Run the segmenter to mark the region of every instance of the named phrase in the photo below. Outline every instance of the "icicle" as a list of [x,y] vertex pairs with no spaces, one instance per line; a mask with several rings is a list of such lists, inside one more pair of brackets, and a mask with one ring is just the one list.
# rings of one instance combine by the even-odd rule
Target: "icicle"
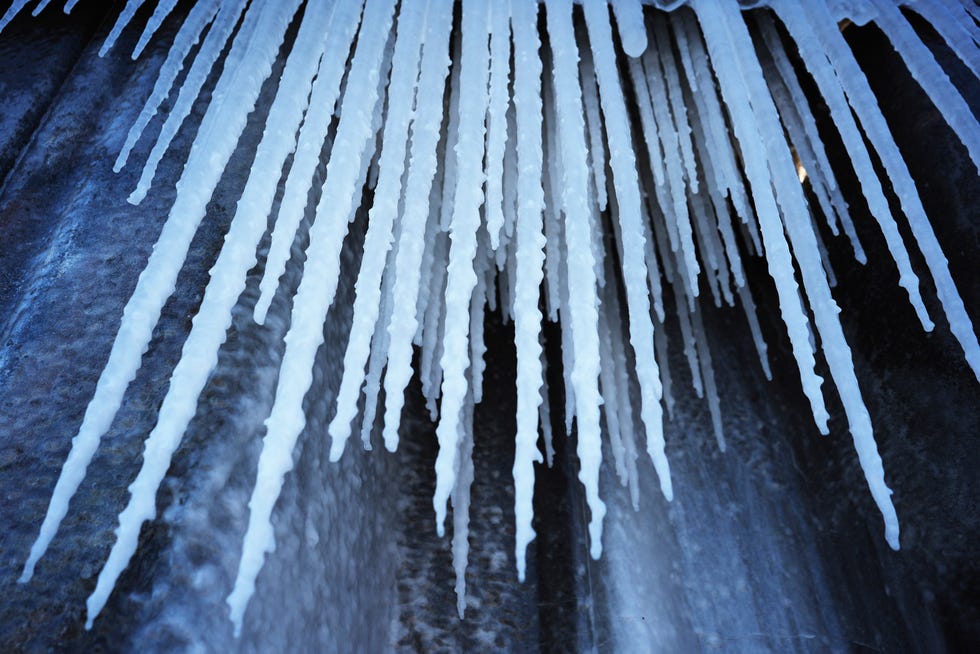
[[469,308],[471,296],[477,281],[473,266],[477,242],[477,232],[481,222],[480,207],[485,201],[482,188],[485,176],[483,172],[485,122],[488,100],[487,88],[490,64],[487,37],[489,7],[487,0],[468,0],[463,4],[460,82],[461,92],[459,110],[459,130],[456,148],[457,182],[452,204],[451,239],[445,296],[445,332],[442,342],[441,368],[443,372],[440,417],[436,432],[439,446],[436,462],[436,486],[433,499],[438,535],[443,535],[447,501],[454,485],[459,445],[459,424],[468,387],[465,371],[470,364],[466,341],[469,335]]
[[[150,187],[158,166],[183,122],[190,113],[199,94],[239,20],[247,0],[231,0],[226,3],[222,3],[181,87],[173,107],[168,111],[166,120],[145,164],[136,187],[127,200],[133,204],[140,204]],[[259,26],[253,24],[242,28],[243,39],[248,40],[252,38],[251,30],[263,29]],[[215,94],[216,102],[223,102],[222,96]]]
[[[430,191],[437,167],[436,153],[443,113],[443,89],[448,71],[448,43],[452,20],[452,9],[450,0],[430,0],[434,6],[427,28],[423,49],[423,62],[417,95],[419,100],[412,128],[411,163],[405,188],[405,202],[401,218],[402,229],[395,261],[392,319],[388,328],[389,340],[388,365],[384,380],[385,396],[384,439],[386,448],[392,452],[397,446],[399,425],[405,389],[411,377],[412,337],[417,327],[416,306],[419,290],[419,267],[422,255],[426,221],[429,214]],[[428,54],[431,48],[437,56]]]
[[[122,31],[130,22],[139,8],[143,5],[144,0],[128,0],[99,51],[99,56],[104,57],[112,47],[118,38]],[[36,16],[50,0],[42,0],[35,9],[34,14]]]
[[963,97],[953,84],[928,47],[918,36],[893,0],[869,0],[878,11],[874,19],[876,24],[884,32],[904,61],[913,77],[927,94],[966,148],[974,164],[980,173],[980,128],[970,108]]
[[654,332],[651,319],[644,246],[644,235],[641,220],[641,201],[627,113],[617,71],[606,5],[598,0],[585,0],[583,4],[597,73],[611,154],[610,162],[618,208],[616,215],[621,230],[622,272],[626,291],[629,320],[629,339],[636,358],[636,374],[641,390],[641,412],[647,435],[647,450],[660,479],[663,494],[669,500],[672,496],[668,462],[664,453],[663,420],[660,404],[662,392],[653,346]]
[[657,47],[653,50],[666,80],[667,98],[685,169],[685,176],[691,193],[696,195],[699,191],[698,174],[692,147],[691,132],[676,62],[673,53],[664,15],[655,14],[653,24]]
[[579,478],[584,485],[591,516],[589,527],[591,556],[597,559],[601,554],[601,537],[605,506],[599,496],[599,470],[601,462],[601,446],[599,422],[599,406],[601,399],[598,389],[599,355],[595,266],[591,251],[587,202],[588,174],[581,92],[577,77],[577,55],[571,14],[571,0],[546,0],[547,24],[552,53],[554,86],[563,174],[564,173],[561,197],[565,220],[564,238],[567,249],[567,268],[571,332],[574,361],[571,380],[574,391],[578,434]]
[[746,316],[755,347],[759,356],[760,362],[767,380],[772,381],[772,375],[767,354],[767,346],[761,331],[756,312],[756,308],[752,298],[751,292],[747,285],[736,287],[741,301],[741,305]]
[[552,428],[549,389],[547,379],[547,366],[544,348],[544,338],[542,333],[539,338],[542,383],[540,389],[539,417],[541,426],[542,438],[545,449],[545,457],[546,465],[551,468],[554,462],[553,427]]
[[[771,191],[770,168],[777,166],[768,162],[768,150],[759,138],[760,132],[739,65],[739,57],[755,58],[754,50],[736,51],[728,41],[726,21],[732,20],[714,11],[717,4],[696,0],[692,4],[705,35],[705,41],[727,105],[739,144],[755,203],[764,243],[768,268],[776,286],[781,313],[788,332],[801,377],[803,389],[810,402],[815,422],[822,433],[826,433],[828,418],[820,388],[822,381],[815,371],[815,364],[807,335],[807,318],[800,307],[789,246],[785,239],[776,200]],[[800,192],[797,178],[793,189],[785,188],[786,195],[794,200]],[[736,15],[735,20],[741,22],[741,17]]]
[[647,37],[644,23],[643,8],[640,0],[612,0],[611,4],[615,15],[617,28],[624,52],[631,57],[640,57],[647,47]]
[[443,177],[441,201],[439,205],[440,217],[440,227],[442,231],[448,232],[452,213],[452,202],[457,183],[457,159],[455,155],[457,149],[459,134],[459,121],[461,94],[460,84],[462,39],[456,37],[454,41],[450,79],[450,91],[444,155],[442,161]]
[[591,55],[587,50],[582,53],[580,64],[580,74],[582,82],[582,90],[589,141],[589,159],[591,166],[593,186],[598,208],[601,212],[606,210],[608,200],[607,196],[605,171],[606,163],[606,152],[602,129],[602,119],[600,113],[597,82]]
[[556,131],[557,118],[553,98],[554,96],[550,77],[546,75],[542,82],[542,111],[544,119],[544,159],[542,177],[545,194],[544,218],[546,239],[545,278],[545,293],[548,309],[548,317],[551,322],[557,322],[559,307],[562,302],[561,298],[560,281],[563,256],[561,246],[561,213],[560,188],[557,184],[558,176],[556,172],[560,159],[560,151]]
[[[137,44],[134,49],[131,58],[136,61],[143,51],[164,21],[170,14],[177,5],[178,0],[160,0],[154,10],[138,40]],[[198,4],[208,4],[199,2],[191,9],[192,13]]]
[[14,0],[4,14],[0,18],[0,33],[5,28],[28,3],[31,0]]
[[719,396],[713,370],[712,360],[708,343],[701,316],[702,310],[701,306],[697,306],[691,314],[694,332],[694,338],[697,348],[709,411],[717,444],[721,452],[726,452],[726,444],[722,422]]
[[250,514],[234,589],[227,599],[236,634],[240,633],[243,617],[266,553],[274,548],[274,533],[270,518],[285,476],[292,466],[292,451],[305,422],[302,403],[312,381],[312,367],[316,352],[323,340],[323,324],[337,288],[340,251],[348,226],[347,217],[354,203],[364,150],[373,135],[371,116],[378,97],[382,60],[394,9],[394,0],[368,0],[365,7],[339,125],[314,223],[311,228],[303,277],[296,294],[273,406],[266,423],[267,430],[258,464],[257,480],[249,503]]
[[[822,59],[805,61],[827,103],[861,184],[862,191],[868,203],[870,212],[876,219],[899,271],[899,283],[907,292],[911,303],[925,330],[931,331],[933,324],[923,303],[918,288],[918,278],[912,269],[908,253],[893,217],[865,144],[864,138],[855,121],[843,92],[826,57],[820,55]],[[775,29],[771,22],[760,19],[760,28],[770,47],[774,57],[779,61]],[[815,49],[812,43],[800,44],[801,52],[811,53]],[[783,73],[784,79],[791,74],[786,61]],[[787,26],[792,25],[796,26],[796,21],[788,17]],[[815,38],[807,26],[807,38]]]
[[259,285],[260,294],[253,311],[254,320],[259,324],[263,324],[290,256],[290,249],[307,207],[309,194],[339,96],[349,51],[355,36],[363,2],[358,0],[354,2],[334,2],[330,27],[331,37],[321,58],[320,67],[311,91],[309,108],[299,133],[296,149],[290,168],[271,239],[262,278]]
[[650,48],[644,54],[642,60],[657,128],[665,154],[666,184],[671,202],[663,207],[665,211],[670,207],[673,211],[673,219],[667,222],[669,235],[672,229],[677,231],[676,246],[672,243],[672,249],[682,253],[684,264],[683,269],[694,297],[697,295],[697,278],[700,271],[697,261],[694,243],[693,230],[689,213],[685,188],[683,159],[680,146],[680,140],[674,127],[668,106],[666,86],[654,48]]
[[[763,137],[761,145],[766,157],[780,206],[784,208],[787,218],[783,223],[788,234],[821,339],[824,353],[831,375],[838,389],[861,465],[871,492],[885,522],[885,537],[891,547],[898,550],[899,525],[896,513],[890,498],[891,492],[885,483],[883,465],[873,436],[871,423],[856,380],[850,349],[845,340],[838,317],[839,310],[831,295],[822,271],[813,233],[808,222],[789,218],[802,216],[807,209],[789,152],[781,135],[773,130],[776,134],[755,131]],[[767,90],[748,32],[739,12],[731,12],[722,26],[705,17],[703,0],[696,0],[699,20],[713,32],[715,38],[706,38],[710,50],[713,46],[712,59],[720,69],[726,46],[743,54],[733,61],[741,71],[742,86],[737,91],[751,94],[752,107],[743,114],[738,107],[743,101],[739,99],[732,113],[748,120],[754,113],[760,124],[778,125],[778,116]],[[734,79],[729,76],[726,97],[734,96]],[[746,156],[747,169],[756,165],[752,156]],[[767,258],[772,260],[774,253],[767,240]],[[745,148],[748,138],[740,138],[740,144]],[[727,35],[719,34],[718,26],[726,29]],[[826,430],[825,419],[817,422]],[[718,47],[723,39],[729,42],[724,46]],[[720,79],[727,78],[726,74],[719,74]],[[760,219],[767,212],[760,210]]]
[[[865,78],[840,34],[834,35],[826,26],[827,14],[808,21],[805,15],[780,12],[781,17],[803,52],[821,46],[828,54],[850,105],[856,114],[869,141],[877,151],[901,203],[914,237],[932,275],[952,332],[963,348],[967,362],[980,380],[980,348],[972,324],[950,274],[947,261],[924,210],[907,167],[889,131]],[[804,34],[814,41],[808,42],[799,40]],[[810,72],[816,77],[820,68],[816,68]],[[849,154],[853,157],[855,152],[849,147]]]
[[619,416],[620,401],[617,395],[618,388],[613,353],[610,347],[611,336],[606,315],[619,312],[619,304],[607,304],[609,294],[604,294],[603,302],[600,306],[599,315],[600,345],[600,388],[603,399],[603,414],[616,473],[622,486],[627,486],[629,480],[626,464],[626,452],[620,431]]
[[980,41],[980,30],[972,18],[967,15],[962,6],[957,6],[956,0],[941,1],[929,0],[917,0],[907,3],[909,7],[928,21],[943,38],[946,43],[975,76],[980,77],[980,50],[977,46]]
[[[486,305],[487,285],[487,273],[493,270],[492,260],[488,255],[488,244],[484,243],[478,247],[475,268],[477,279],[472,295],[469,308],[469,344],[471,396],[471,402],[477,404],[482,401],[483,374],[486,367],[484,356],[486,349],[484,338],[484,309]],[[505,308],[511,304],[507,301],[502,308],[505,316],[509,313]]]
[[[51,0],[39,0],[32,12],[32,16],[36,17],[50,4]],[[135,0],[141,3],[143,0]],[[133,2],[134,0],[129,0]]]
[[429,2],[416,2],[405,6],[399,13],[388,96],[389,106],[384,128],[379,166],[379,180],[373,197],[375,201],[368,214],[368,225],[357,283],[350,336],[344,358],[342,380],[337,394],[335,415],[327,430],[333,439],[330,454],[332,460],[339,460],[350,432],[350,424],[357,413],[357,403],[381,302],[381,286],[387,259],[386,255],[392,244],[394,223],[402,194],[402,179],[405,166],[408,136],[421,57],[421,41]]
[[[107,363],[101,374],[94,394],[60,475],[37,540],[33,545],[20,580],[25,582],[31,578],[35,564],[45,551],[67,511],[69,502],[84,477],[87,467],[120,406],[126,389],[138,370],[163,306],[172,293],[189,246],[225,164],[230,158],[263,82],[270,73],[280,42],[299,0],[259,6],[245,19],[254,23],[261,21],[264,27],[263,37],[247,45],[237,38],[228,57],[231,64],[219,80],[217,90],[226,96],[226,102],[212,104],[205,115],[177,188],[177,197],[147,264],[127,305]],[[92,604],[101,608],[103,597]],[[95,618],[89,610],[88,625]]]
[[497,251],[500,240],[500,234],[504,224],[503,201],[503,185],[505,146],[507,139],[507,115],[510,99],[508,87],[509,83],[510,57],[509,1],[499,0],[490,4],[490,69],[486,143],[486,225],[490,240],[491,251]]
[[162,65],[150,96],[127,135],[125,143],[113,166],[113,172],[119,172],[126,165],[129,155],[149,123],[158,111],[161,105],[170,93],[174,83],[183,67],[183,63],[190,51],[198,41],[202,32],[214,18],[218,8],[218,0],[206,0],[197,3],[193,6],[178,31]]
[[432,422],[438,419],[437,401],[442,375],[442,369],[440,363],[445,326],[445,304],[441,300],[444,296],[446,286],[449,240],[448,234],[440,231],[436,236],[438,241],[433,264],[436,268],[432,276],[429,294],[431,298],[426,308],[422,330],[422,344],[419,369],[422,391]]
[[465,617],[466,599],[465,593],[466,587],[465,573],[468,561],[469,545],[468,541],[470,497],[471,486],[474,478],[473,453],[473,402],[470,400],[465,402],[459,426],[461,430],[459,437],[460,447],[458,466],[452,491],[453,519],[453,530],[452,549],[453,565],[456,577],[455,591],[457,596],[457,609],[460,620]]

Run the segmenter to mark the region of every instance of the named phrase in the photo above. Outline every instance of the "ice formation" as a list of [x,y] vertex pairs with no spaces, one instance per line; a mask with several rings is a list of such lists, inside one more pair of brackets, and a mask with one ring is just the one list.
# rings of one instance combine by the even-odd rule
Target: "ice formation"
[[[980,167],[980,130],[969,107],[918,36],[902,7],[929,21],[971,72],[980,70],[976,8],[967,0],[808,1],[662,0],[645,9],[638,0],[462,0],[456,24],[451,0],[198,0],[183,19],[159,75],[115,162],[119,171],[141,139],[155,139],[131,202],[138,203],[151,187],[156,166],[214,70],[221,70],[177,188],[173,208],[125,311],[115,342],[57,484],[20,581],[30,580],[135,375],[213,192],[253,110],[265,112],[265,129],[240,201],[151,433],[109,556],[87,605],[90,627],[137,548],[140,526],[156,516],[156,495],[217,358],[261,240],[274,221],[254,320],[264,322],[305,212],[314,211],[301,284],[296,289],[274,402],[268,417],[237,578],[227,603],[237,633],[265,558],[275,547],[271,516],[305,422],[303,404],[339,278],[341,249],[358,208],[367,203],[366,235],[341,383],[330,428],[332,460],[341,457],[363,402],[360,440],[369,449],[376,413],[382,413],[384,447],[396,450],[405,389],[412,375],[413,344],[420,349],[418,374],[437,428],[435,527],[442,535],[449,501],[453,507],[453,550],[460,616],[465,609],[468,508],[473,477],[473,406],[482,398],[484,310],[495,309],[515,324],[517,415],[514,466],[517,576],[523,581],[532,529],[535,464],[552,463],[552,434],[542,346],[542,321],[560,322],[566,431],[575,429],[580,478],[588,501],[591,555],[601,556],[604,506],[598,490],[604,450],[637,504],[638,431],[668,500],[673,493],[662,423],[673,404],[664,324],[676,319],[696,393],[707,400],[719,448],[724,449],[723,421],[700,309],[705,302],[742,307],[766,377],[770,364],[741,257],[764,256],[815,425],[825,434],[829,418],[817,362],[822,358],[843,406],[857,454],[892,548],[899,548],[899,525],[831,288],[834,283],[818,224],[850,239],[857,261],[866,259],[822,142],[801,76],[823,97],[846,148],[874,221],[882,231],[901,284],[926,331],[932,329],[909,258],[912,244],[922,253],[951,330],[980,378],[980,346],[911,178],[868,84],[838,27],[844,18],[877,23]],[[137,57],[177,3],[158,2],[131,56]],[[108,53],[144,2],[128,0],[99,53]],[[287,58],[270,107],[255,104],[283,47]],[[156,137],[145,133],[162,104],[173,93],[176,99]],[[322,158],[327,170],[315,209],[305,206]],[[0,30],[29,2],[15,0],[0,20]],[[887,188],[898,197],[904,217],[890,210]],[[817,203],[809,207],[797,161]],[[908,245],[898,227],[903,219],[915,239]],[[277,190],[284,199],[271,217]]]

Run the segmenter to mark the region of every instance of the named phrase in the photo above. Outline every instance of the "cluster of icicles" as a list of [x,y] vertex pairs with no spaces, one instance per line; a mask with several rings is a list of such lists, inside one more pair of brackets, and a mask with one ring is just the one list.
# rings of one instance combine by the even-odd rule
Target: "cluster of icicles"
[[[712,365],[699,307],[703,301],[742,307],[768,377],[767,354],[741,259],[743,252],[765,257],[814,421],[824,434],[829,422],[815,360],[819,343],[890,545],[899,548],[899,525],[831,291],[834,281],[816,221],[849,238],[858,262],[866,261],[787,47],[795,48],[836,123],[870,210],[887,243],[898,277],[926,331],[932,329],[896,220],[905,220],[925,260],[949,324],[975,373],[980,373],[979,344],[903,159],[839,27],[839,19],[875,20],[965,145],[974,163],[980,164],[980,132],[969,108],[893,0],[767,0],[772,11],[744,13],[736,0],[691,0],[673,13],[643,8],[638,0],[583,0],[579,16],[570,0],[463,0],[456,29],[450,0],[199,0],[188,12],[114,167],[119,171],[166,97],[176,94],[130,202],[143,199],[161,159],[215,66],[222,70],[178,183],[173,208],[127,306],[110,355],[55,489],[21,581],[27,581],[52,538],[134,376],[200,222],[292,24],[300,19],[240,201],[151,434],[109,557],[87,604],[90,627],[136,549],[141,523],[154,519],[157,492],[217,359],[260,242],[274,220],[255,319],[262,324],[286,266],[321,156],[328,163],[289,325],[275,398],[266,428],[230,612],[237,633],[265,556],[274,548],[272,513],[305,421],[303,403],[338,282],[342,244],[365,197],[371,198],[341,387],[330,428],[332,461],[342,456],[364,392],[360,439],[368,449],[383,387],[383,445],[394,451],[414,347],[418,347],[422,388],[438,428],[437,483],[433,502],[440,535],[451,499],[459,608],[463,611],[474,404],[481,401],[484,311],[489,307],[514,323],[517,358],[517,419],[514,468],[517,574],[523,580],[532,527],[534,465],[552,457],[552,439],[543,370],[542,320],[560,322],[567,431],[575,420],[580,475],[589,506],[591,555],[600,556],[604,505],[598,493],[604,435],[618,475],[636,497],[637,454],[643,440],[667,500],[673,496],[661,412],[672,407],[664,321],[677,319],[696,391],[707,398],[719,447],[725,445]],[[975,75],[980,71],[980,13],[971,1],[925,0],[904,3],[928,20]],[[137,56],[177,2],[159,0],[133,55]],[[129,0],[101,52],[108,50],[143,1]],[[801,182],[804,168],[820,209],[809,208]],[[889,183],[905,214],[893,215],[886,194]],[[0,28],[28,3],[15,0]],[[875,174],[874,155],[887,175],[887,184]],[[546,39],[537,29],[543,11]]]

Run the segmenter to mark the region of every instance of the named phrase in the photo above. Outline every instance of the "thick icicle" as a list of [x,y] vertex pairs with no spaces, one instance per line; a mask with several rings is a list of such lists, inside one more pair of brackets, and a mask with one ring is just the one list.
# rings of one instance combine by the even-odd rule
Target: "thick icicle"
[[624,52],[631,57],[640,57],[647,47],[647,36],[644,23],[643,8],[640,0],[612,0],[611,4],[615,15],[617,28]]
[[487,0],[465,0],[462,10],[462,44],[460,78],[459,130],[456,148],[457,172],[456,188],[453,196],[450,229],[451,240],[445,296],[445,331],[442,341],[441,367],[443,372],[440,419],[436,431],[439,447],[436,462],[436,486],[433,498],[438,535],[443,535],[447,500],[455,484],[460,432],[459,425],[468,388],[466,369],[470,363],[467,342],[469,327],[469,307],[472,293],[477,281],[473,266],[477,247],[477,232],[481,222],[480,207],[484,203],[483,184],[485,176],[483,170],[485,123],[488,101],[488,84],[490,61],[487,38],[489,7]]
[[[270,74],[282,37],[300,0],[289,0],[255,7],[245,19],[253,25],[261,21],[263,28],[262,37],[247,43],[242,39],[236,39],[229,57],[229,64],[219,80],[215,95],[224,95],[224,102],[214,102],[206,112],[177,187],[176,199],[146,266],[123,313],[122,321],[107,362],[55,487],[47,513],[20,580],[27,581],[57,530],[99,444],[101,437],[108,429],[121,403],[126,389],[138,370],[163,306],[172,293],[189,246],[224,167],[230,158],[265,79]],[[89,611],[89,626],[95,616]]]
[[382,62],[394,8],[394,0],[368,0],[365,7],[339,125],[310,237],[303,277],[295,297],[273,407],[265,423],[267,430],[258,464],[257,480],[249,504],[250,514],[234,589],[227,599],[236,634],[240,633],[243,617],[266,553],[274,549],[274,531],[270,519],[286,473],[292,468],[292,451],[305,423],[303,400],[312,382],[312,367],[316,352],[324,339],[323,324],[337,288],[340,252],[348,226],[348,218],[360,189],[356,187],[363,167],[364,151],[374,133],[372,118],[378,98]]
[[570,302],[569,316],[562,316],[562,322],[570,321],[574,363],[570,378],[574,391],[578,433],[579,479],[584,485],[591,516],[589,527],[591,556],[597,559],[601,554],[602,525],[606,508],[599,496],[599,471],[601,463],[601,437],[599,423],[599,406],[601,402],[598,386],[599,360],[598,327],[595,265],[592,255],[587,199],[588,175],[581,90],[578,82],[577,67],[578,56],[572,22],[572,5],[570,0],[546,0],[547,24],[552,53],[554,87],[563,175],[561,192],[567,252],[566,264]]
[[544,198],[542,183],[543,160],[542,139],[541,60],[538,53],[540,43],[537,31],[537,3],[529,0],[511,0],[514,47],[514,101],[517,122],[518,206],[515,236],[517,240],[514,307],[515,344],[517,353],[517,420],[513,471],[515,495],[515,552],[519,579],[524,582],[526,566],[525,551],[535,534],[532,525],[533,513],[534,463],[542,460],[537,444],[539,411],[544,375],[540,335],[542,316],[539,307],[540,288],[543,278],[544,252],[543,216]]

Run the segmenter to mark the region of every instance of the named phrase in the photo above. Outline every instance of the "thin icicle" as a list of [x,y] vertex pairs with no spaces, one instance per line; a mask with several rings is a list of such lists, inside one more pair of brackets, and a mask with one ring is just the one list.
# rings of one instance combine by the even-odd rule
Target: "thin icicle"
[[270,518],[286,474],[292,467],[292,451],[305,423],[303,400],[312,382],[312,367],[316,352],[323,340],[323,324],[337,288],[340,252],[348,226],[347,220],[361,189],[356,187],[363,166],[364,150],[373,136],[372,113],[378,99],[382,62],[394,8],[394,0],[369,0],[366,4],[338,129],[310,236],[303,276],[295,297],[273,407],[266,423],[267,430],[258,464],[257,480],[249,503],[250,513],[234,588],[227,599],[236,635],[240,633],[243,617],[266,553],[275,548],[274,533]]
[[697,295],[697,278],[700,271],[695,251],[693,231],[687,201],[684,167],[680,141],[669,110],[667,89],[655,48],[650,48],[643,54],[642,61],[650,94],[653,113],[665,155],[666,182],[670,203],[662,208],[666,211],[672,207],[674,219],[667,221],[669,235],[672,229],[677,232],[676,245],[671,248],[679,251],[683,257],[683,269],[693,293],[692,297]]
[[[183,82],[174,105],[170,109],[160,133],[145,163],[136,187],[127,200],[133,204],[138,204],[143,200],[151,185],[159,164],[184,121],[190,114],[200,92],[238,22],[242,12],[245,8],[246,0],[231,0],[220,4],[217,14]],[[264,30],[264,26],[252,24],[242,26],[241,32],[245,41],[260,37],[252,31]],[[223,102],[222,96],[213,94],[217,102]]]
[[0,33],[5,28],[28,3],[31,0],[14,0],[4,14],[0,18]]
[[719,396],[714,374],[709,345],[702,321],[702,308],[698,305],[691,315],[694,332],[695,341],[698,351],[701,372],[704,382],[706,396],[716,441],[721,452],[726,452],[726,444],[722,422]]
[[465,403],[459,426],[461,430],[459,437],[460,445],[458,468],[452,491],[453,521],[452,557],[456,580],[455,587],[458,615],[461,620],[465,617],[466,601],[466,585],[465,574],[468,561],[469,545],[468,539],[469,527],[470,492],[474,476],[473,453],[473,403],[471,399]]
[[498,0],[490,4],[490,69],[486,143],[486,225],[490,240],[491,251],[497,251],[500,241],[500,234],[505,222],[503,210],[503,186],[505,147],[507,139],[507,116],[510,99],[508,91],[511,53],[509,21],[510,1]]
[[[411,377],[412,337],[417,328],[416,307],[419,290],[419,269],[423,252],[423,242],[429,210],[430,191],[437,168],[437,150],[443,113],[443,90],[449,66],[448,43],[452,20],[452,6],[450,0],[430,0],[433,4],[423,49],[423,58],[427,63],[423,65],[417,93],[419,100],[412,128],[411,161],[407,179],[401,231],[395,263],[394,302],[391,321],[388,328],[389,340],[388,365],[384,382],[385,393],[384,440],[387,449],[392,452],[397,446],[399,425],[406,387]],[[429,49],[440,55],[430,61]]]
[[134,61],[138,58],[164,21],[170,14],[177,5],[178,0],[160,0],[154,10],[138,40],[131,57]]
[[591,166],[593,186],[599,211],[606,211],[608,199],[607,195],[605,171],[606,165],[606,156],[605,143],[603,139],[602,120],[598,98],[598,87],[591,55],[588,51],[583,51],[580,63],[580,74],[582,82],[583,101],[589,138],[589,159]]
[[[143,4],[145,0],[128,0],[99,51],[99,56],[104,57],[112,47],[122,32],[133,18],[135,14]],[[42,0],[35,10],[34,15],[36,15],[42,10],[49,0]]]
[[588,170],[581,91],[578,81],[577,66],[578,57],[572,22],[572,5],[570,0],[546,0],[547,25],[552,53],[554,86],[563,174],[561,195],[565,218],[564,227],[568,284],[572,348],[574,352],[574,367],[571,373],[571,380],[574,391],[580,468],[579,477],[584,486],[591,515],[589,526],[591,556],[597,559],[601,554],[602,525],[606,509],[599,495],[599,470],[601,463],[601,440],[599,424],[599,406],[601,399],[598,388],[599,354],[595,264],[592,257],[587,204]]
[[468,387],[466,369],[470,363],[467,342],[469,334],[469,307],[472,293],[477,281],[473,263],[477,247],[477,232],[481,223],[480,208],[484,201],[483,184],[485,178],[483,167],[490,59],[488,33],[489,4],[487,0],[467,0],[462,7],[462,43],[460,78],[461,95],[459,109],[459,129],[456,147],[457,177],[449,228],[451,237],[445,296],[445,333],[442,339],[441,367],[443,372],[440,418],[436,433],[439,446],[436,462],[436,484],[433,500],[437,532],[441,536],[444,532],[446,505],[455,482],[459,444],[459,427]]
[[414,2],[403,7],[398,15],[396,40],[388,91],[389,105],[384,127],[379,165],[379,180],[373,196],[374,202],[368,214],[368,224],[357,282],[350,336],[344,358],[342,380],[337,394],[335,415],[328,428],[332,441],[330,456],[336,461],[343,452],[357,408],[358,400],[381,302],[381,285],[387,261],[387,253],[392,245],[395,219],[399,208],[409,132],[419,71],[421,60],[421,45],[429,2]]
[[980,127],[969,106],[937,61],[931,51],[914,30],[893,0],[869,0],[876,9],[875,23],[884,32],[904,61],[913,77],[927,94],[966,148],[974,164],[980,173]]
[[193,6],[179,29],[160,69],[153,89],[141,112],[127,134],[126,140],[113,166],[113,172],[119,172],[126,165],[129,156],[148,124],[157,113],[161,105],[171,92],[174,82],[183,68],[183,63],[191,49],[198,43],[201,34],[211,22],[218,10],[218,0],[203,0]]
[[[27,581],[57,530],[99,444],[101,437],[109,428],[120,406],[126,389],[138,370],[163,306],[172,293],[189,246],[224,167],[230,158],[263,82],[270,73],[281,39],[300,0],[258,6],[246,19],[253,25],[261,21],[264,27],[262,38],[248,44],[237,38],[229,56],[229,63],[215,90],[224,94],[226,100],[209,105],[177,186],[176,199],[146,266],[126,307],[107,362],[61,472],[37,540],[33,544],[20,581]],[[89,611],[88,626],[103,603],[108,591],[101,590]]]
[[680,148],[681,157],[685,167],[685,175],[691,193],[696,195],[699,191],[698,173],[692,146],[691,129],[683,96],[677,64],[671,46],[671,41],[667,29],[665,16],[656,13],[653,20],[654,34],[658,46],[654,49],[666,82],[667,97]]

